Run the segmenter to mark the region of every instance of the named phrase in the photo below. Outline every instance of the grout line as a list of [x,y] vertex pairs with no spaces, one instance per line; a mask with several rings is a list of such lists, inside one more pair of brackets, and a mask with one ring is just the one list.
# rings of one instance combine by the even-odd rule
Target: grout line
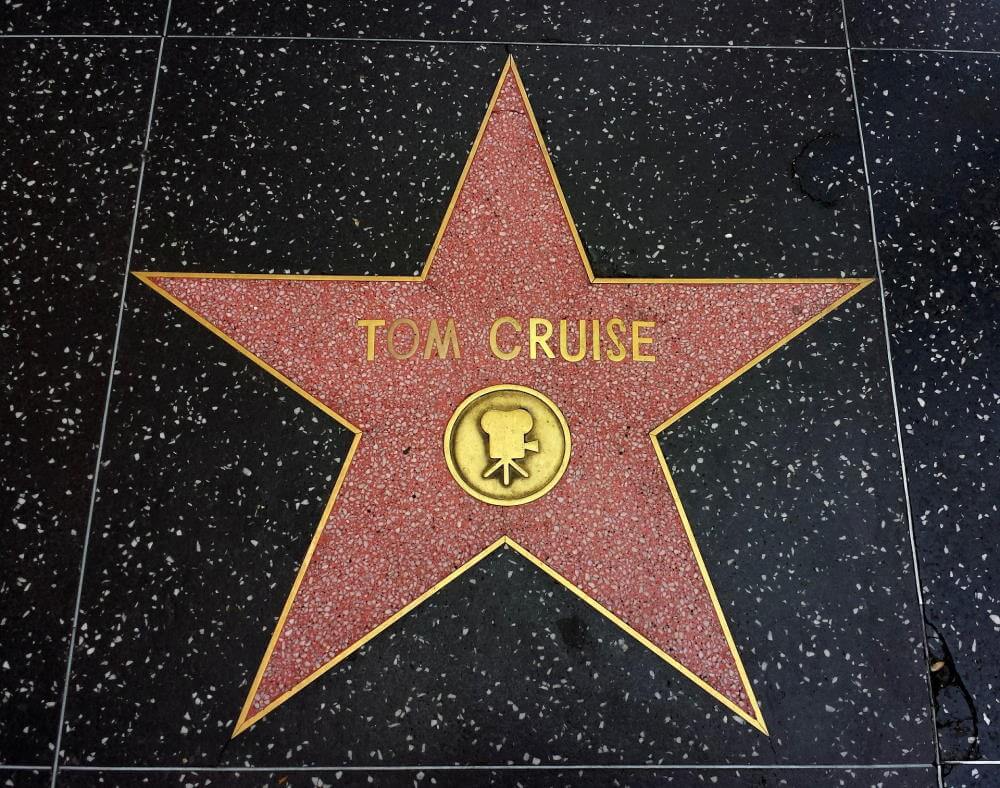
[[853,51],[872,52],[903,53],[927,53],[950,54],[983,55],[1000,55],[1000,51],[994,50],[959,49],[939,48],[924,48],[916,47],[912,48],[902,47],[870,47],[854,46]]
[[[522,41],[510,39],[451,39],[389,38],[354,36],[211,34],[178,33],[167,35],[173,39],[204,40],[309,41],[346,43],[413,44],[437,45],[608,48],[645,49],[772,50],[837,51],[846,48],[838,45],[772,44],[700,43],[695,42],[663,43]],[[0,33],[0,39],[159,39],[161,34],[43,33]],[[1000,55],[1000,50],[964,49],[918,47],[852,46],[854,52],[983,55]]]
[[143,181],[154,114],[160,72],[171,10],[171,0],[167,0],[163,26],[155,68],[144,140],[141,154],[132,221],[119,302],[118,313],[106,390],[83,542],[64,682],[55,742],[50,785],[55,788],[60,767],[60,755],[78,627],[90,538],[92,528],[112,394],[126,295],[135,243]]
[[676,43],[582,42],[538,41],[507,39],[387,38],[379,37],[347,36],[275,35],[221,35],[179,33],[171,34],[170,38],[185,39],[281,40],[357,43],[492,46],[556,47],[577,48],[684,49],[750,49],[773,50],[842,50],[843,46],[835,45],[764,44],[700,43],[682,42]]
[[934,756],[938,788],[943,788],[943,778],[940,759],[940,748],[934,692],[929,670],[930,652],[925,621],[925,606],[916,544],[911,502],[893,363],[892,347],[886,303],[884,280],[878,243],[873,196],[865,144],[862,115],[853,62],[845,0],[841,0],[841,4],[848,63],[867,198],[875,266],[878,283],[885,343],[887,367],[895,424],[901,476],[916,595],[919,608],[919,621],[925,662],[924,667],[933,732]]
[[0,763],[0,773],[7,771],[48,771],[52,768],[51,764],[26,765],[22,764],[6,764]]
[[977,765],[1000,766],[1000,760],[948,760],[941,762],[946,765]]
[[0,33],[0,40],[5,39],[158,39],[162,37],[160,34],[103,34],[99,33],[55,34],[40,34],[30,33],[26,34],[6,33]]
[[513,764],[441,765],[369,765],[298,766],[212,767],[184,766],[63,766],[62,770],[76,772],[128,772],[143,773],[158,772],[181,773],[238,773],[242,772],[273,773],[344,771],[351,772],[469,771],[555,771],[559,770],[614,771],[630,770],[641,771],[730,771],[742,770],[753,771],[771,770],[784,771],[837,770],[847,771],[898,770],[908,770],[932,768],[929,764],[916,763],[894,764],[696,764],[568,764],[517,765]]

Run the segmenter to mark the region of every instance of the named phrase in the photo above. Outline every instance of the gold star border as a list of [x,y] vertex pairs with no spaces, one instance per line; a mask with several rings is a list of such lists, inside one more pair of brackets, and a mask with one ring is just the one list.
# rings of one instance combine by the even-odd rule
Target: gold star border
[[[511,55],[506,61],[453,194],[422,270],[414,276],[376,276],[133,272],[138,279],[351,432],[354,438],[320,519],[233,730],[233,739],[465,572],[502,546],[510,547],[634,638],[743,720],[765,735],[770,735],[716,593],[658,439],[664,430],[872,283],[872,278],[615,278],[595,276],[570,211],[515,62]],[[513,76],[586,273],[592,284],[680,284],[693,285],[789,283],[837,284],[852,283],[854,288],[650,431],[649,437],[662,470],[751,707],[752,716],[613,613],[508,536],[500,538],[260,710],[251,714],[253,701],[322,532],[345,479],[363,433],[358,428],[155,283],[156,277],[218,279],[423,282],[427,277],[508,74]]]

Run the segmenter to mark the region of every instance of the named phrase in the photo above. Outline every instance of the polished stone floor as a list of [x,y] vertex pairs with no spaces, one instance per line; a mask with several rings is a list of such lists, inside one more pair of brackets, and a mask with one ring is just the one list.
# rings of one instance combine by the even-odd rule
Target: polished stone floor
[[[1000,461],[1000,13],[988,3],[850,0],[598,4],[589,2],[295,4],[181,0],[5,3],[0,6],[0,243],[4,380],[0,594],[0,785],[365,785],[989,786],[1000,786]],[[658,439],[768,730],[758,731],[509,545],[499,548],[234,738],[240,711],[351,444],[352,433],[129,275],[140,271],[253,274],[414,275],[426,260],[503,67],[514,58],[587,256],[598,278],[871,278],[876,281],[664,430]]]

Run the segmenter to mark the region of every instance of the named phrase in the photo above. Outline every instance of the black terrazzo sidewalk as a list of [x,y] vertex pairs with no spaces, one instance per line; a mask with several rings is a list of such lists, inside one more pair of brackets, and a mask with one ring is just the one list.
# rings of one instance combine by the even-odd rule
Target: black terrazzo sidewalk
[[[0,241],[4,391],[0,581],[0,786],[622,785],[1000,787],[1000,481],[1000,13],[988,4],[915,2],[896,8],[866,0],[749,3],[467,3],[293,4],[234,2],[3,3],[0,7]],[[660,438],[772,733],[765,738],[727,714],[708,696],[514,552],[498,551],[234,741],[231,727],[350,442],[345,431],[128,276],[130,270],[381,274],[417,271],[436,231],[505,58],[516,58],[581,236],[598,276],[879,277],[881,281],[674,425]]]

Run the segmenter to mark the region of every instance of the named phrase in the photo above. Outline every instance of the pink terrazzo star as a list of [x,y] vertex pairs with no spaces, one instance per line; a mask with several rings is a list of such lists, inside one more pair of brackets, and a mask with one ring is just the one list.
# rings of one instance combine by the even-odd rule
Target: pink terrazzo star
[[[422,276],[399,279],[142,274],[143,280],[359,434],[320,524],[235,729],[238,734],[498,544],[510,544],[565,583],[762,732],[766,727],[715,595],[654,438],[649,437],[863,287],[868,280],[666,280],[635,282],[593,280],[563,204],[515,67],[508,61],[449,216]],[[441,437],[455,408],[472,392],[496,384],[524,385],[543,392],[560,407],[569,425],[574,448],[565,476],[547,495],[521,506],[500,507],[478,501],[461,489],[446,469]],[[647,320],[657,325],[651,363],[518,357],[504,362],[491,353],[487,333],[495,317],[545,318]],[[409,317],[422,327],[453,318],[462,358],[366,358],[366,335],[358,319]]]

